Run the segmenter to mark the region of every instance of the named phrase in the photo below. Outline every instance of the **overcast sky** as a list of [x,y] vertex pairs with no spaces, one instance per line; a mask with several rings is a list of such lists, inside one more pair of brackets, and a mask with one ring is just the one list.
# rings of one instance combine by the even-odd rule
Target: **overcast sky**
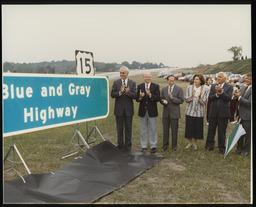
[[75,60],[75,50],[80,50],[93,52],[95,62],[113,62],[120,63],[124,61],[133,62],[131,61],[159,63],[176,67],[194,67],[200,64],[214,64],[219,62],[232,60],[232,54],[226,50],[233,46],[242,46],[244,55],[251,59],[251,5],[179,5],[160,5],[2,5],[2,61],[21,63],[27,63],[47,61]]

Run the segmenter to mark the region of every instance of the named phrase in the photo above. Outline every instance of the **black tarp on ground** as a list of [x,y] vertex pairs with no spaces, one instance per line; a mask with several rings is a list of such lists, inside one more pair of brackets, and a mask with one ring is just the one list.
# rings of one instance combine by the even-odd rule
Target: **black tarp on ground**
[[126,184],[137,176],[153,166],[163,158],[163,156],[144,153],[136,151],[126,152],[122,152],[115,147],[110,141],[105,141],[87,150],[87,152],[77,159],[53,173],[32,174],[24,176],[26,183],[23,183],[22,179],[18,178],[13,180],[4,182],[4,203],[91,203],[103,196]]

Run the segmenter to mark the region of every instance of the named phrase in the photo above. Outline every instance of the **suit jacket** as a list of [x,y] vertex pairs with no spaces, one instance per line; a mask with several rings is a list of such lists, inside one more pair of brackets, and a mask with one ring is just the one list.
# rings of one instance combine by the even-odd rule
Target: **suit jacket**
[[119,79],[115,81],[114,82],[112,87],[111,96],[113,98],[115,98],[114,115],[118,116],[122,116],[125,111],[126,116],[133,116],[134,114],[134,110],[133,99],[136,99],[136,83],[130,79],[128,79],[127,86],[128,87],[130,88],[130,91],[127,95],[124,91],[120,96],[119,93],[122,85],[122,81],[123,80]]
[[[147,109],[148,111],[149,117],[154,117],[158,116],[157,103],[159,100],[160,102],[160,94],[159,85],[151,82],[150,87],[149,89],[151,94],[151,98],[146,94],[145,85],[145,83],[138,85],[137,90],[137,94],[136,101],[139,102],[140,102],[139,107],[138,115],[141,117],[144,117]],[[145,93],[145,96],[140,100],[139,98],[140,90]]]
[[[248,90],[247,89],[245,93],[243,98],[242,96],[239,101],[238,100],[239,106],[239,117],[243,120],[251,120],[251,97],[252,85]],[[242,95],[245,89],[245,87],[242,87],[240,90],[240,94]]]
[[223,93],[219,95],[219,97],[216,96],[217,89],[216,91],[215,86],[218,85],[218,82],[217,84],[213,84],[211,87],[208,99],[211,101],[210,109],[209,113],[209,117],[216,118],[216,117],[225,118],[230,118],[230,107],[229,103],[232,97],[233,93],[233,86],[227,83],[224,83],[223,87],[222,87],[224,91],[223,92]]
[[[161,92],[160,99],[160,103],[163,104],[163,112],[162,116],[163,118],[167,118],[170,116],[171,119],[178,119],[181,117],[180,112],[180,103],[181,105],[184,101],[183,89],[180,87],[176,85],[175,84],[172,93],[172,94],[174,98],[172,100],[169,98],[168,89],[169,86],[164,87]],[[168,103],[166,106],[163,102],[163,98],[164,99],[168,101]]]

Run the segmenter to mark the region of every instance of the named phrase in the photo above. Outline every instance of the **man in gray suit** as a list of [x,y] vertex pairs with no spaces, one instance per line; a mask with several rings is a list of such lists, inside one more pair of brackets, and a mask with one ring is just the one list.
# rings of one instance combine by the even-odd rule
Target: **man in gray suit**
[[[132,119],[134,114],[134,110],[133,99],[136,99],[136,83],[133,81],[127,78],[129,73],[129,69],[127,67],[123,66],[122,66],[119,71],[120,71],[120,75],[121,79],[115,80],[112,87],[111,96],[113,98],[115,98],[114,114],[116,117],[117,135],[118,139],[118,143],[117,148],[123,151],[130,151],[132,146]],[[123,129],[125,125],[125,141],[124,143],[123,136]]]
[[181,116],[180,113],[180,106],[184,101],[183,89],[175,84],[175,78],[172,74],[167,77],[167,81],[169,85],[169,86],[164,87],[161,92],[160,98],[160,102],[163,106],[162,120],[163,128],[163,145],[162,149],[163,151],[167,150],[167,149],[169,145],[169,129],[171,125],[172,139],[172,151],[176,151],[177,147],[178,125],[179,120]]
[[251,146],[251,94],[252,90],[251,83],[252,82],[251,78],[251,74],[247,74],[246,81],[245,79],[246,86],[240,89],[240,91],[234,91],[233,94],[236,99],[237,99],[238,103],[238,110],[239,116],[241,119],[241,123],[246,132],[246,134],[240,137],[239,142],[238,140],[237,150],[236,152],[244,156],[249,155]]

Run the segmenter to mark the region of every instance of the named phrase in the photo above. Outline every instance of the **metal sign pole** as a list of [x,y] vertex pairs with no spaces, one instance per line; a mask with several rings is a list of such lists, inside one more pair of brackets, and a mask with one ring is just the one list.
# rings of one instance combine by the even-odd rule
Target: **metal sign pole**
[[[5,168],[4,167],[4,172],[8,171],[8,170],[12,169],[16,172],[17,172],[20,177],[22,177],[23,181],[24,181],[24,180],[21,173],[19,173],[16,169],[15,171],[14,167],[16,164],[20,164],[22,163],[25,167],[26,171],[27,169],[28,174],[32,174],[31,173],[25,162],[20,153],[18,149],[15,144],[14,140],[14,136],[12,136],[12,144],[9,149],[4,159],[4,164],[7,160],[8,161],[12,163],[11,166],[9,166]],[[21,161],[22,162],[16,162],[15,159],[15,152],[17,153]],[[11,160],[8,159],[8,155],[9,156],[12,151],[13,157],[13,159]]]
[[[67,157],[71,156],[78,153],[84,146],[86,146],[88,150],[90,148],[88,144],[85,140],[80,131],[79,130],[79,129],[81,125],[79,124],[76,125],[76,130],[71,139],[68,145],[63,153],[61,157],[61,159],[63,159]],[[71,144],[75,145],[76,146],[78,147],[74,149],[67,153],[67,151]],[[77,136],[77,143],[74,143],[72,142],[76,134]],[[80,144],[79,141],[79,137],[82,140],[83,144]]]
[[[74,134],[64,152],[61,157],[62,159],[75,154],[79,152],[76,150],[81,150],[84,145],[89,149],[89,144],[94,143],[97,138],[96,137],[96,130],[100,135],[102,140],[105,141],[104,137],[102,135],[96,125],[96,121],[94,121],[94,126],[88,136],[88,122],[85,122],[86,132],[86,141],[79,130],[80,124],[77,124],[75,133]],[[76,64],[76,72],[78,76],[93,76],[95,75],[95,71],[93,53],[87,51],[75,50]],[[68,153],[67,152],[68,149],[71,144],[78,146],[77,148]],[[89,139],[94,130],[95,130],[95,136],[94,141],[89,143]],[[73,139],[77,133],[77,144],[72,143]],[[79,144],[79,139],[80,137],[83,143],[84,144]]]
[[[87,137],[87,142],[90,143],[88,144],[93,143],[97,140],[101,138],[104,142],[105,140],[103,136],[98,128],[96,124],[96,121],[94,121],[94,125],[92,129]],[[95,137],[94,138],[90,138],[94,140],[93,142],[89,142],[90,137],[92,134],[94,130],[95,134],[94,132]],[[100,136],[100,138],[96,138],[96,132],[98,132]]]
[[86,122],[86,138],[88,141],[88,122]]

